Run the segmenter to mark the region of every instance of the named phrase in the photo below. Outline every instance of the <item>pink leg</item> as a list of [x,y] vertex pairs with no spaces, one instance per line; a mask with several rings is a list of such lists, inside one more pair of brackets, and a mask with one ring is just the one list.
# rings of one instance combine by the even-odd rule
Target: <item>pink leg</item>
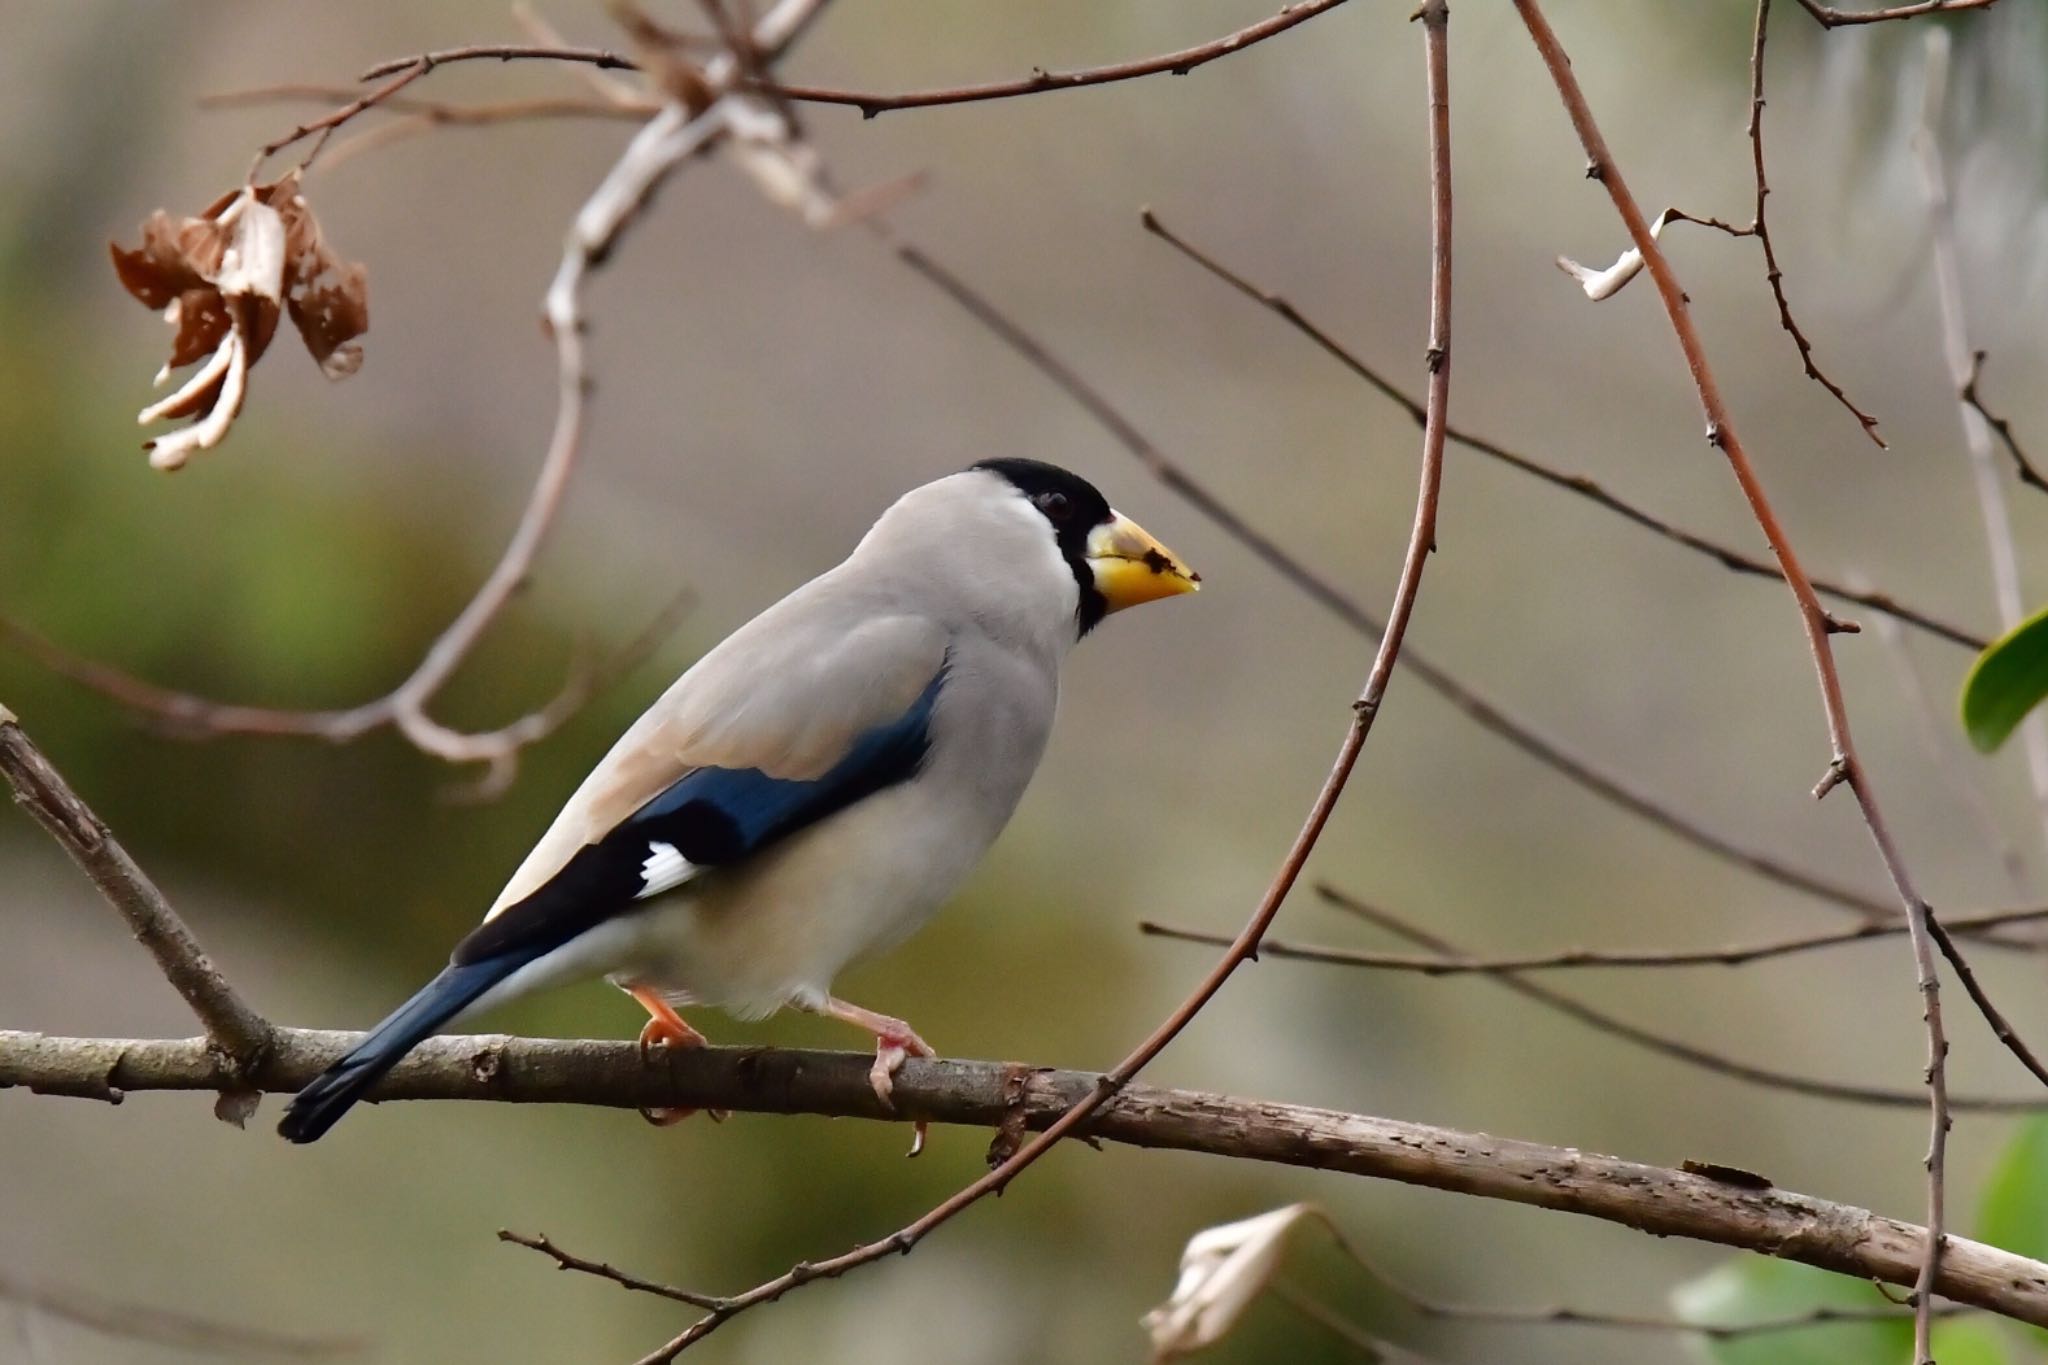
[[[874,1035],[877,1041],[875,1061],[870,1071],[870,1082],[876,1094],[886,1107],[893,1108],[893,1077],[908,1057],[932,1058],[938,1054],[903,1020],[875,1012],[829,996],[821,1005],[803,1005],[806,1009],[856,1026]],[[916,1122],[913,1142],[909,1155],[914,1157],[923,1151],[928,1125],[922,1120]]]
[[[698,1047],[706,1045],[708,1040],[683,1019],[656,989],[642,985],[622,986],[651,1016],[640,1032],[639,1043],[644,1061],[654,1047]],[[670,1126],[692,1116],[697,1110],[689,1108],[641,1109],[641,1116],[656,1126]],[[726,1117],[722,1111],[712,1110],[714,1120]]]

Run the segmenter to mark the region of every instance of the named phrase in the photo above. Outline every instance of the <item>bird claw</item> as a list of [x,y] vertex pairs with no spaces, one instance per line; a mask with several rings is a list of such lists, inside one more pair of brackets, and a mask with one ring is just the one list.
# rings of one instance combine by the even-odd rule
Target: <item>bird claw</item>
[[[875,1060],[869,1074],[872,1088],[885,1108],[894,1110],[893,1077],[910,1055],[925,1058],[936,1056],[936,1052],[906,1025],[899,1032],[893,1031],[878,1034]],[[907,1155],[914,1158],[924,1150],[928,1134],[928,1123],[922,1119],[914,1122],[913,1142]]]
[[[643,1066],[653,1066],[655,1049],[665,1051],[671,1047],[700,1047],[706,1045],[705,1037],[687,1024],[670,1009],[663,1013],[652,1015],[640,1031],[639,1050]],[[655,1127],[667,1127],[677,1124],[699,1112],[695,1107],[640,1107],[637,1111],[644,1120]],[[728,1111],[714,1110],[706,1111],[714,1122],[721,1122],[729,1116]]]

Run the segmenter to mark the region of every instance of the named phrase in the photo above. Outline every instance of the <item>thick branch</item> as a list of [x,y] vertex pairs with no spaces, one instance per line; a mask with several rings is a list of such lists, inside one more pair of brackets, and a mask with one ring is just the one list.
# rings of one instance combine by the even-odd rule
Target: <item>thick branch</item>
[[230,1063],[220,1088],[240,1088],[239,1074],[259,1065],[274,1032],[266,1020],[238,997],[158,888],[22,730],[11,712],[0,706],[0,766],[17,800],[71,856],[122,918],[205,1028],[210,1042]]
[[[1100,1140],[1360,1175],[1580,1214],[1662,1236],[1677,1236],[1773,1254],[1841,1273],[1904,1285],[1913,1281],[1925,1230],[1864,1210],[1774,1188],[1761,1189],[1582,1151],[1324,1109],[1131,1084],[1103,1104],[1081,1131]],[[1099,1075],[992,1062],[911,1059],[896,1079],[896,1111],[885,1112],[866,1078],[873,1058],[864,1054],[714,1047],[666,1052],[650,1067],[630,1042],[539,1040],[483,1035],[430,1039],[373,1090],[373,1098],[587,1104],[624,1109],[675,1105],[993,1127],[1021,1110],[1026,1128],[1042,1129],[1101,1087]],[[102,1099],[148,1090],[207,1090],[221,1083],[220,1064],[202,1040],[73,1039],[0,1031],[0,1084]],[[1950,1238],[1936,1288],[1942,1297],[2048,1327],[2048,1265],[1975,1242]],[[272,1053],[253,1079],[266,1091],[294,1092],[361,1038],[356,1034],[280,1028]]]

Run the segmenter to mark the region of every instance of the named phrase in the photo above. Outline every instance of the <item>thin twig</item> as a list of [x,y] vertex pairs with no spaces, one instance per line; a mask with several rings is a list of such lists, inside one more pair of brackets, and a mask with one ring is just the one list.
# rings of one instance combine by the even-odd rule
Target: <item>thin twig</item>
[[0,1273],[0,1302],[117,1340],[157,1345],[219,1357],[229,1355],[257,1355],[317,1359],[359,1355],[369,1346],[362,1338],[305,1337],[216,1320],[177,1310],[115,1300],[85,1289],[33,1284]]
[[2017,847],[2001,826],[1999,816],[1979,779],[1985,767],[1963,750],[1961,736],[1947,707],[1936,707],[1907,637],[1896,620],[1881,616],[1873,619],[1876,639],[1893,664],[1893,671],[1924,752],[1931,766],[1939,773],[1980,828],[1988,849],[1994,853],[2016,891],[2025,892],[2025,863]]
[[[1388,1342],[1367,1332],[1338,1311],[1309,1294],[1282,1281],[1276,1281],[1268,1287],[1272,1297],[1358,1351],[1365,1361],[1389,1365],[1387,1355],[1400,1349]],[[1421,1359],[1410,1353],[1404,1353],[1411,1359]]]
[[[939,288],[1088,412],[1156,479],[1287,581],[1361,634],[1378,639],[1382,623],[1353,598],[1303,563],[1277,541],[1258,530],[1157,445],[1085,378],[989,300],[917,246],[896,241],[891,248],[900,261]],[[1487,698],[1412,645],[1403,649],[1399,662],[1462,714],[1592,793],[1708,853],[1778,883],[1875,921],[1897,915],[1885,901],[1719,834],[1638,785],[1626,774],[1598,765]]]
[[[1918,1272],[1925,1229],[1784,1189],[1645,1165],[1581,1150],[1285,1103],[1131,1084],[1116,1090],[1085,1126],[1086,1135],[1107,1142],[1346,1173],[1578,1214],[1661,1236],[1675,1236],[1764,1252],[1851,1276],[1907,1286]],[[994,1128],[1022,1107],[1026,1129],[1041,1130],[1105,1088],[1102,1075],[995,1062],[911,1059],[896,1079],[894,1108],[884,1108],[868,1081],[871,1054],[729,1047],[675,1050],[650,1066],[635,1043],[474,1035],[430,1038],[371,1092],[378,1099],[595,1105],[620,1111],[677,1105]],[[0,1085],[101,1100],[143,1091],[205,1091],[220,1084],[220,1062],[203,1039],[79,1039],[0,1031]],[[1941,1264],[1938,1294],[2018,1320],[2048,1327],[2048,1265],[1958,1237]],[[361,1040],[361,1034],[283,1028],[256,1080],[268,1093],[293,1093]]]
[[[1945,29],[1930,27],[1926,35],[1924,81],[1920,123],[1912,139],[1928,210],[1931,260],[1941,321],[1942,350],[1956,395],[1965,448],[1980,511],[1994,600],[2002,631],[2010,631],[2026,617],[2018,552],[1988,420],[1968,396],[1974,392],[1978,363],[1969,341],[1952,194],[1940,140],[1941,111],[1945,105],[1949,63],[1949,36]],[[2048,722],[2037,713],[2022,720],[2018,734],[2034,799],[2036,822],[2048,830]]]
[[[1856,1308],[1825,1305],[1804,1311],[1732,1324],[1704,1323],[1666,1315],[1606,1313],[1565,1306],[1524,1308],[1456,1303],[1430,1297],[1408,1286],[1359,1254],[1346,1238],[1337,1235],[1337,1244],[1372,1280],[1406,1308],[1423,1318],[1479,1325],[1555,1325],[1667,1333],[1694,1333],[1714,1341],[1731,1340],[1842,1323],[1904,1321],[1911,1317],[1894,1306]],[[1935,1307],[1936,1317],[1954,1316],[1971,1310],[1953,1304]]]
[[[1619,1018],[1562,991],[1526,979],[1510,970],[1487,974],[1485,978],[1588,1027],[1664,1057],[1744,1083],[1818,1099],[1887,1108],[1911,1109],[1925,1107],[1925,1094],[1909,1090],[1860,1085],[1788,1073],[1738,1060],[1688,1041],[1650,1030]],[[1325,900],[1338,908],[1445,958],[1467,957],[1455,944],[1390,911],[1323,888]],[[1950,1100],[1950,1107],[1960,1111],[1995,1113],[2034,1113],[2048,1107],[2048,1098],[1956,1096]]]
[[1814,0],[1798,0],[1802,7],[1825,28],[1909,19],[1929,14],[1987,8],[1998,0],[1924,0],[1875,10],[1848,11]]
[[193,742],[230,736],[314,738],[338,745],[350,743],[380,729],[393,727],[424,752],[447,761],[482,763],[486,770],[472,791],[486,795],[503,791],[515,773],[518,753],[554,732],[594,696],[644,662],[675,629],[695,599],[687,589],[670,600],[632,640],[594,667],[571,667],[557,696],[537,709],[490,731],[462,732],[422,718],[406,719],[399,711],[399,688],[351,708],[307,710],[235,704],[160,686],[98,660],[76,653],[1,615],[0,635],[50,671],[122,706],[164,736]]
[[423,56],[414,60],[385,83],[321,117],[300,125],[281,137],[263,145],[252,162],[246,178],[249,184],[254,185],[259,172],[269,157],[307,137],[318,133],[318,139],[302,160],[299,169],[304,171],[310,168],[335,130],[361,114],[390,98],[432,70],[435,64],[431,57]]
[[[1663,538],[1707,556],[1734,572],[1782,582],[1783,572],[1774,562],[1684,529],[1620,497],[1586,475],[1561,470],[1532,456],[1509,449],[1494,441],[1453,427],[1447,432],[1450,440],[1594,503]],[[1332,358],[1420,423],[1421,403],[1368,364],[1285,297],[1259,285],[1162,222],[1152,209],[1141,210],[1142,226],[1214,277],[1279,316]],[[1817,579],[1813,586],[1822,593],[1878,611],[1965,648],[1978,652],[1989,643],[1986,638],[1904,603],[1888,593]],[[1677,214],[1672,215],[1734,231],[1726,223]]]
[[559,1270],[575,1272],[611,1281],[630,1291],[649,1294],[708,1310],[714,1311],[724,1306],[725,1301],[717,1297],[698,1294],[642,1278],[606,1263],[575,1256],[561,1249],[544,1235],[532,1236],[501,1228],[497,1234],[498,1240],[539,1252],[554,1260]]
[[1966,992],[1995,1036],[2029,1072],[2048,1086],[2048,1071],[1990,999],[1973,969],[1955,943],[1948,929],[1929,907],[1926,912],[1929,931],[1939,949],[1957,975]]
[[1960,394],[1961,401],[1976,412],[1998,437],[2014,463],[2016,474],[2022,484],[2048,493],[2048,482],[2022,448],[2014,434],[2009,420],[1993,413],[1982,401],[1980,387],[1983,366],[1987,358],[1986,351],[1976,350],[1973,354],[1968,379]]
[[646,1357],[640,1365],[669,1361],[737,1314],[818,1279],[833,1278],[892,1254],[908,1253],[926,1235],[987,1196],[999,1192],[1063,1138],[1088,1121],[1181,1033],[1257,948],[1328,822],[1379,712],[1435,536],[1449,378],[1451,180],[1445,50],[1447,11],[1443,0],[1428,0],[1419,13],[1424,26],[1431,157],[1431,331],[1424,359],[1429,373],[1430,421],[1425,432],[1416,513],[1389,622],[1333,765],[1273,880],[1235,942],[1190,995],[1084,1097],[994,1169],[894,1233],[825,1260],[804,1263],[735,1296]]
[[120,915],[206,1030],[210,1045],[219,1052],[232,1090],[245,1088],[241,1079],[259,1067],[272,1041],[273,1027],[234,991],[163,894],[21,728],[12,712],[0,705],[0,773],[5,775],[16,799],[81,868]]
[[360,83],[375,80],[421,62],[432,68],[478,60],[498,61],[535,60],[589,65],[600,70],[640,70],[639,63],[624,55],[604,49],[528,44],[479,44],[397,58],[382,62],[362,72],[357,78]]
[[1342,4],[1345,0],[1298,0],[1268,18],[1211,41],[1138,60],[1064,72],[1036,69],[1021,79],[894,93],[887,93],[782,84],[775,87],[775,93],[797,101],[857,107],[865,119],[893,110],[988,101],[1120,82],[1165,73],[1178,76],[1262,42]]
[[[1605,143],[1565,53],[1536,0],[1515,0],[1516,7],[1553,81],[1586,154],[1590,175],[1604,186],[1652,276],[1691,375],[1705,419],[1707,442],[1722,453],[1771,549],[1784,570],[1812,656],[1832,751],[1827,772],[1849,788],[1909,923],[1916,979],[1927,1036],[1926,1080],[1930,1115],[1930,1138],[1925,1162],[1928,1184],[1928,1228],[1920,1276],[1916,1279],[1915,1356],[1917,1365],[1932,1365],[1930,1308],[1944,1243],[1944,1159],[1950,1119],[1946,1087],[1947,1046],[1942,1025],[1938,972],[1926,901],[1915,888],[1877,803],[1874,789],[1856,751],[1830,637],[1835,626],[1820,602],[1764,490],[1721,395],[1691,317],[1686,296]],[[1825,777],[1817,795],[1833,784]]]
[[1795,343],[1805,374],[1826,389],[1856,419],[1865,435],[1882,449],[1887,443],[1878,435],[1877,420],[1851,400],[1842,387],[1823,372],[1813,359],[1811,343],[1795,321],[1784,287],[1784,273],[1779,264],[1767,221],[1766,200],[1771,191],[1767,176],[1762,131],[1764,106],[1764,64],[1770,0],[1758,0],[1754,23],[1751,56],[1751,98],[1747,134],[1751,145],[1755,187],[1753,234],[1761,246],[1766,262],[1766,277],[1778,309],[1781,325]]
[[[1494,956],[1393,954],[1267,939],[1259,947],[1262,956],[1412,973],[1433,977],[1577,969],[1682,969],[1709,966],[1732,967],[1857,944],[1906,933],[1902,920],[1880,924],[1863,924],[1850,929],[1719,948],[1683,950],[1611,950],[1572,948],[1552,952]],[[1947,925],[1955,932],[2048,920],[2048,908],[2039,907],[1958,917]],[[1230,942],[1225,934],[1142,919],[1137,928],[1149,936],[1214,946]],[[1317,892],[1335,903],[1358,904],[1357,898],[1324,885]]]
[[[1298,0],[1268,18],[1221,37],[1186,48],[1133,61],[1064,72],[1036,69],[1028,76],[1014,80],[895,93],[799,86],[763,81],[750,82],[750,88],[785,99],[853,106],[868,119],[888,110],[987,101],[1119,82],[1163,73],[1181,75],[1262,42],[1342,4],[1345,0]],[[428,68],[475,60],[543,60],[585,63],[601,69],[638,69],[638,62],[605,50],[546,46],[493,44],[462,47],[389,60],[369,68],[358,78],[367,82],[424,63]],[[760,44],[765,57],[773,58],[786,44],[787,40]]]

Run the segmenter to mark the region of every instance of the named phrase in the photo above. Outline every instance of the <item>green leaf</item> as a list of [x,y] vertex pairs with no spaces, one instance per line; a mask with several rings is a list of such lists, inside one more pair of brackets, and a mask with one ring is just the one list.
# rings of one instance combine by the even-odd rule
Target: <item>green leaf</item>
[[1974,747],[1985,753],[1995,751],[2034,707],[2048,697],[2048,610],[2041,611],[1992,643],[1978,658],[1964,684],[1961,700],[1962,723]]
[[[1887,1309],[1887,1300],[1867,1282],[1796,1263],[1746,1254],[1676,1288],[1671,1295],[1675,1313],[1685,1321],[1715,1325],[1739,1325],[1781,1320],[1824,1307],[1859,1310]],[[1912,1321],[1903,1313],[1895,1320],[1823,1323],[1728,1338],[1704,1338],[1707,1356],[1718,1365],[1860,1365],[1909,1359],[1912,1348]],[[1978,1365],[1964,1356],[1955,1365]]]

